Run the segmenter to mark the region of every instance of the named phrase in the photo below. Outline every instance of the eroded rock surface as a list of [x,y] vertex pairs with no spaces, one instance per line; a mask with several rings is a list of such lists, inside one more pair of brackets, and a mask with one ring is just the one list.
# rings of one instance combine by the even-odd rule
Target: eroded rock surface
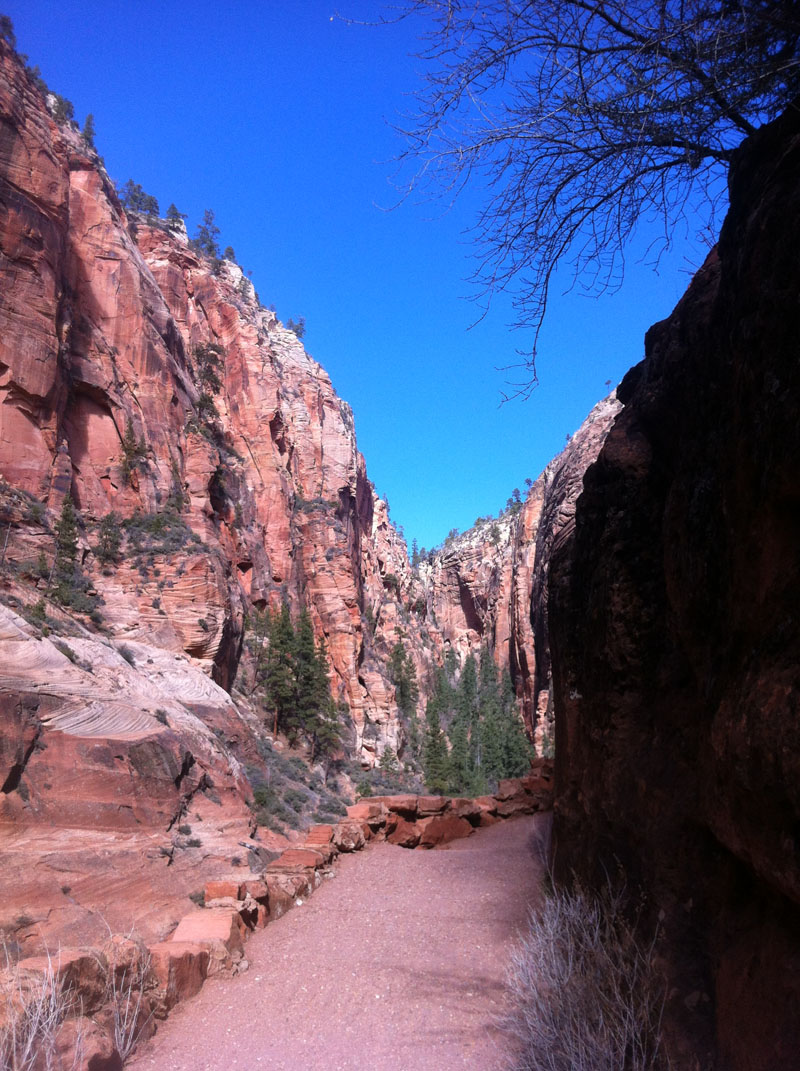
[[621,866],[630,886],[644,888],[650,919],[661,919],[671,988],[665,1021],[676,1066],[757,1071],[796,1065],[800,1042],[800,873],[797,848],[800,825],[800,688],[800,558],[800,412],[798,222],[800,218],[800,115],[794,109],[744,143],[731,169],[731,207],[718,243],[671,317],[648,331],[645,361],[630,372],[617,392],[624,405],[578,500],[574,534],[556,550],[550,604],[556,687],[557,749],[556,858],[560,871],[595,880]]

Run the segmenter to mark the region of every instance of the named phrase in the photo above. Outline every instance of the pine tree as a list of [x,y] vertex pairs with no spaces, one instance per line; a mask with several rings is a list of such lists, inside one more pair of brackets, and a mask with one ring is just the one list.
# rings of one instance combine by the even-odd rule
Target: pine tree
[[321,760],[325,763],[327,776],[328,762],[342,746],[342,728],[339,714],[331,700],[328,710],[319,717],[316,723],[311,742],[311,761],[316,762]]
[[55,531],[56,547],[55,571],[59,578],[66,579],[72,579],[76,570],[78,553],[78,532],[77,517],[71,495],[67,494],[64,500]]
[[95,148],[95,143],[96,129],[95,127],[93,114],[89,113],[86,117],[82,131],[82,136],[84,140],[90,148]]
[[220,345],[215,343],[206,343],[195,347],[193,353],[196,369],[196,379],[203,392],[208,395],[218,395],[222,388],[222,381],[220,377],[224,370],[225,349]]
[[426,719],[423,749],[423,773],[426,786],[433,792],[446,792],[448,784],[448,752],[443,731],[440,724],[438,707],[435,700],[429,700],[426,709]]
[[213,258],[218,258],[220,253],[218,241],[220,230],[215,223],[215,213],[209,209],[205,209],[203,218],[203,222],[198,224],[195,236],[190,243],[193,248]]
[[481,725],[482,749],[482,757],[481,768],[488,785],[492,788],[496,787],[499,780],[505,776],[504,751],[504,744],[499,709],[491,708],[486,714]]
[[529,770],[532,749],[519,714],[511,680],[507,669],[503,674],[501,692],[501,738],[503,746],[503,777],[518,777],[523,775]]
[[294,635],[288,603],[284,601],[280,611],[270,615],[268,635],[269,643],[263,671],[264,695],[267,708],[273,715],[273,730],[276,735],[280,729],[286,729],[291,716],[291,710],[294,699],[294,677],[292,663],[292,649],[294,645]]
[[101,519],[98,526],[98,541],[94,549],[98,560],[105,564],[118,561],[122,538],[118,517],[113,511]]
[[327,676],[320,662],[318,650],[309,611],[304,608],[300,614],[292,647],[292,663],[294,674],[294,697],[293,708],[288,718],[286,727],[290,735],[302,733],[313,735],[317,723],[330,698]]
[[420,559],[420,555],[418,545],[416,538],[412,538],[411,559],[411,563],[412,567],[416,567],[419,563]]
[[474,768],[471,761],[469,743],[468,723],[465,717],[459,713],[450,725],[449,736],[451,745],[447,765],[447,791],[453,795],[465,794],[471,784]]
[[123,483],[127,485],[131,482],[132,473],[141,467],[147,456],[147,446],[143,434],[137,442],[132,420],[127,418],[125,431],[122,441],[122,457],[120,465],[120,472]]
[[0,14],[0,38],[5,39],[12,49],[16,49],[16,37],[13,26],[13,22],[9,16],[5,14]]
[[157,199],[144,191],[141,185],[129,178],[124,186],[118,189],[118,195],[125,208],[131,211],[154,217],[159,217],[159,207]]
[[478,686],[477,669],[474,656],[470,653],[465,661],[458,684],[457,693],[457,708],[464,716],[468,722],[472,721],[478,709]]
[[177,208],[173,202],[168,207],[165,218],[169,229],[175,229],[180,228],[185,221],[187,217],[186,213],[181,213]]

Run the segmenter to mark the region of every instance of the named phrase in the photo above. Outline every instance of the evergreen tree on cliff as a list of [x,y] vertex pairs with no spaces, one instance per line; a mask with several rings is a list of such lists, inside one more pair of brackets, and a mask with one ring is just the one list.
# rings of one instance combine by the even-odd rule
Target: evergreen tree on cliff
[[442,793],[447,791],[449,779],[448,749],[440,722],[438,705],[435,698],[427,701],[422,763],[425,783],[430,791]]
[[519,713],[510,675],[507,669],[503,671],[501,689],[500,724],[502,748],[502,777],[521,777],[530,769],[530,761],[533,753]]
[[65,580],[70,580],[73,576],[77,567],[78,547],[78,531],[77,518],[71,494],[67,494],[63,502],[62,507],[55,530],[56,544],[56,551],[55,572],[58,579]]
[[288,731],[290,721],[294,729],[291,711],[294,698],[294,678],[292,666],[292,650],[294,643],[294,635],[288,602],[284,601],[279,611],[269,614],[267,630],[268,646],[264,660],[262,674],[265,704],[273,719],[273,732],[277,735],[279,730]]
[[318,721],[332,704],[327,676],[327,667],[316,644],[311,618],[308,610],[304,608],[300,614],[292,643],[292,664],[294,680],[294,696],[291,715],[291,724],[299,731],[313,736]]

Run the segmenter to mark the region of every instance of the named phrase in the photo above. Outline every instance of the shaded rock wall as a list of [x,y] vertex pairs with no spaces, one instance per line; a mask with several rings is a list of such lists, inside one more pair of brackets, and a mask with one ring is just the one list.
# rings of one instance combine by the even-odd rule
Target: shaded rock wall
[[671,984],[666,1020],[670,1047],[680,1068],[764,1069],[795,1066],[800,1045],[800,736],[798,666],[800,662],[800,365],[800,263],[797,257],[800,215],[800,112],[794,109],[745,143],[731,168],[731,207],[718,244],[671,317],[648,331],[645,360],[628,374],[617,392],[624,405],[578,500],[574,531],[556,547],[551,574],[550,614],[556,696],[556,861],[559,872],[597,881],[620,865],[631,884],[643,887],[650,919],[661,918],[665,961]]

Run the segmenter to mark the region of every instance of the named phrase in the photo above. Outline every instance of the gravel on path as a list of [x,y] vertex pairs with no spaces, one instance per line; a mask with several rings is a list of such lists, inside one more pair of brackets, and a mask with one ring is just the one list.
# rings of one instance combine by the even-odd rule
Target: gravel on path
[[549,815],[514,819],[481,830],[438,851],[411,851],[382,843],[337,861],[334,878],[327,880],[309,901],[254,935],[245,947],[250,970],[234,979],[210,979],[196,999],[179,1006],[126,1067],[131,1071],[403,1071],[493,1071],[503,1065],[504,1036],[494,1023],[505,1007],[504,984],[509,948],[539,893],[541,865],[537,843],[545,835]]

